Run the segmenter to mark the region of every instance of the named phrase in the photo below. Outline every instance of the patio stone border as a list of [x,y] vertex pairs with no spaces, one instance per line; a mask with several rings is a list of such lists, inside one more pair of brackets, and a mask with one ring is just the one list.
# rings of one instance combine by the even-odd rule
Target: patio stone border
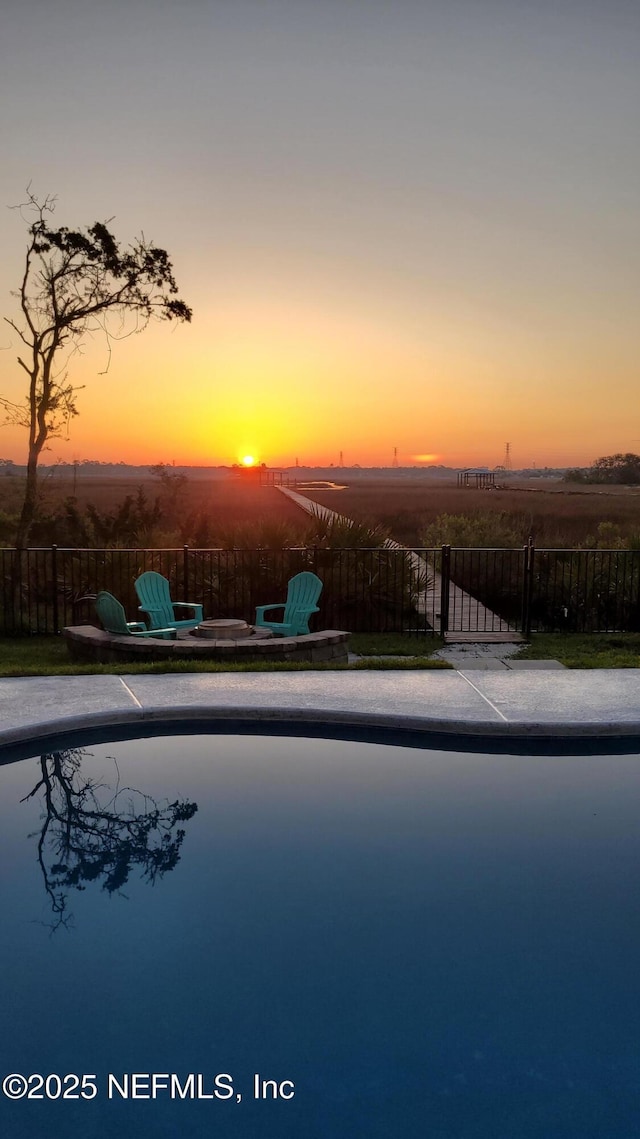
[[347,663],[349,631],[325,630],[293,637],[216,639],[197,638],[180,632],[174,641],[148,637],[133,637],[109,633],[92,625],[65,627],[64,634],[71,659],[81,663],[108,663],[177,660],[193,661],[214,660],[230,663],[274,661],[320,663],[324,662]]

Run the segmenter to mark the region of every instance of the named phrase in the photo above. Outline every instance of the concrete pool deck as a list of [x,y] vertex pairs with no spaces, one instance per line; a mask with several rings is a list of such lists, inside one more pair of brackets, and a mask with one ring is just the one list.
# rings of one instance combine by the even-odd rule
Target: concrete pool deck
[[387,671],[134,675],[96,675],[0,679],[0,746],[37,741],[58,733],[130,727],[141,735],[147,722],[151,732],[162,722],[204,722],[221,729],[226,722],[252,727],[280,723],[305,727],[408,731],[429,734],[489,738],[640,738],[640,669],[606,670],[462,671]]

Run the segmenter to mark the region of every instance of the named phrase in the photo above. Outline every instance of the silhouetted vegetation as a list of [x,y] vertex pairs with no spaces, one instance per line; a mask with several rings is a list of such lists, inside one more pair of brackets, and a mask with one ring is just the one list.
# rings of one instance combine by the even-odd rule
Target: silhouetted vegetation
[[563,478],[565,482],[614,485],[640,485],[640,456],[634,453],[618,453],[597,459],[590,468],[580,468],[568,470]]
[[[54,556],[47,548],[32,554],[28,573],[11,551],[0,551],[0,576],[16,585],[16,605],[0,602],[0,627],[8,633],[53,631],[52,595],[57,594],[58,626],[96,621],[88,596],[103,588],[119,596],[131,620],[139,617],[133,583],[143,570],[154,569],[168,577],[175,597],[204,603],[206,616],[254,619],[255,606],[284,599],[288,578],[303,569],[313,569],[325,583],[317,626],[387,631],[424,626],[423,611],[415,618],[420,584],[405,554],[384,547],[387,535],[416,549],[448,545],[469,550],[451,557],[451,580],[508,621],[519,621],[523,608],[523,548],[532,535],[536,549],[532,613],[540,628],[638,628],[637,576],[628,555],[640,549],[639,503],[635,492],[626,488],[572,489],[556,481],[546,489],[479,491],[420,483],[364,482],[339,493],[311,492],[332,509],[354,514],[353,520],[312,518],[273,488],[241,484],[239,480],[195,481],[161,463],[146,483],[121,497],[122,482],[87,479],[76,496],[61,497],[71,478],[56,475],[48,481],[49,511],[41,511],[33,528],[39,544],[72,547]],[[570,548],[602,554],[599,560],[570,558]],[[505,556],[482,556],[485,549],[507,549]],[[607,557],[608,550],[620,555],[616,561]],[[10,491],[17,479],[7,479]]]
[[530,520],[516,518],[506,512],[493,513],[482,511],[474,515],[461,514],[457,515],[442,514],[420,533],[420,544],[427,548],[436,547],[445,544],[455,547],[504,548],[521,547],[528,539],[530,532]]
[[17,362],[29,378],[26,399],[18,404],[0,396],[0,405],[9,421],[25,427],[28,433],[28,459],[23,501],[16,533],[16,546],[25,547],[37,511],[38,461],[47,441],[69,427],[71,419],[77,415],[76,394],[79,389],[68,380],[68,360],[87,334],[100,330],[106,337],[109,357],[111,350],[109,317],[118,319],[118,338],[141,330],[153,319],[190,321],[192,312],[185,302],[177,298],[177,287],[168,254],[141,236],[126,248],[120,248],[107,223],[97,222],[82,231],[51,227],[48,220],[56,205],[52,196],[40,201],[30,190],[24,206],[34,219],[28,226],[29,239],[18,295],[20,318],[4,318],[24,346]]

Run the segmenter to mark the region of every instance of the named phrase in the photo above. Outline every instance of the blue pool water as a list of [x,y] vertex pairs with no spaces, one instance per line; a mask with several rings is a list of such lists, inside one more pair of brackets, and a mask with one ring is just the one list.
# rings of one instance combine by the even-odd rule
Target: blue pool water
[[[0,1098],[0,1135],[9,1139],[128,1137],[246,1139],[629,1139],[640,1134],[640,762],[636,755],[484,755],[325,739],[178,735],[54,750],[0,767],[0,1008],[0,1074],[54,1077],[30,1090],[54,1099]],[[88,1075],[87,1098],[62,1099],[56,1076]],[[138,1099],[124,1099],[108,1075],[123,1089],[137,1073]],[[162,1086],[175,1073],[174,1096]],[[161,1077],[152,1099],[150,1074]],[[71,1080],[61,1091],[80,1093]]]

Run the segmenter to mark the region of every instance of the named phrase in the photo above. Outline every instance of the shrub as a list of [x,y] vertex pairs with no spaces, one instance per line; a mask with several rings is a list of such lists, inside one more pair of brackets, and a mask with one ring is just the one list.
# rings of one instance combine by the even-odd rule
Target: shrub
[[419,537],[424,548],[433,548],[444,544],[461,548],[507,548],[520,547],[526,543],[531,524],[523,521],[518,528],[514,528],[514,518],[506,512],[496,513],[486,511],[471,516],[442,514],[430,525],[425,528]]

